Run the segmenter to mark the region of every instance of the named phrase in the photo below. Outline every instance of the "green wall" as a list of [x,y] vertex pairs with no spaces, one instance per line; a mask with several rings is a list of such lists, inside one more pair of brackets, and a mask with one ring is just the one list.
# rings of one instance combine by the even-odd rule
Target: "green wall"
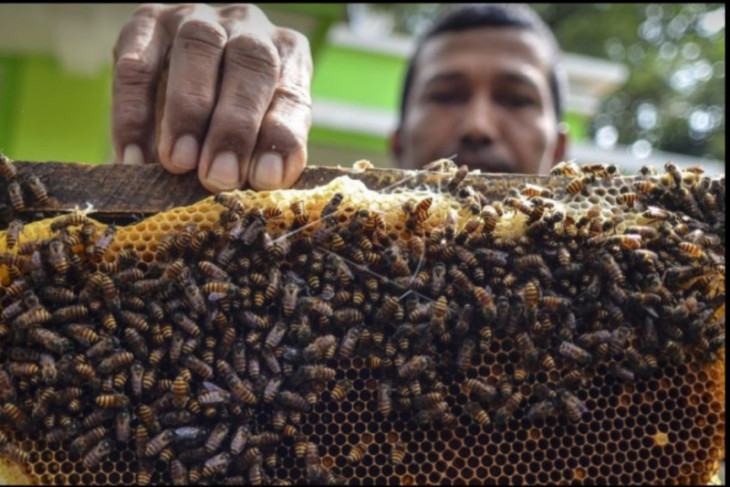
[[12,158],[39,161],[48,160],[96,163],[109,162],[111,155],[110,127],[111,87],[111,68],[104,68],[96,75],[88,77],[70,75],[63,70],[56,60],[49,56],[26,56],[23,60],[19,83],[14,121],[15,136],[12,143]]
[[323,47],[314,71],[312,83],[312,97],[340,100],[372,108],[389,109],[397,107],[399,102],[401,85],[406,66],[406,60],[398,57],[337,46],[328,45]]
[[13,143],[15,131],[15,126],[14,121],[17,110],[19,83],[19,79],[22,68],[22,57],[18,56],[0,55],[0,152],[11,154],[13,151]]

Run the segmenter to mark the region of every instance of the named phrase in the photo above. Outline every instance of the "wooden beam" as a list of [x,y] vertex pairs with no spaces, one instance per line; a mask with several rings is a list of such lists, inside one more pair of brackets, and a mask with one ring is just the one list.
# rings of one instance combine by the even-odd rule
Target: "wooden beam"
[[[63,212],[93,204],[96,213],[127,214],[150,214],[181,206],[191,205],[211,195],[199,182],[197,172],[180,175],[171,174],[156,164],[138,166],[120,165],[93,165],[76,163],[13,161],[18,169],[17,179],[24,188],[26,207],[21,213],[44,212]],[[307,189],[325,184],[337,177],[345,175],[360,180],[370,189],[387,190],[398,187],[407,188],[417,188],[427,184],[432,185],[445,184],[449,174],[426,171],[407,171],[375,168],[364,171],[329,167],[307,167],[302,175],[294,185],[293,189]],[[548,176],[502,174],[477,175],[470,174],[465,182],[472,185],[486,195],[503,197],[508,189],[528,182],[545,185],[556,179]],[[34,202],[25,182],[30,175],[36,175],[45,185],[49,198],[46,204],[40,205]],[[0,178],[0,203],[7,202],[7,182]]]

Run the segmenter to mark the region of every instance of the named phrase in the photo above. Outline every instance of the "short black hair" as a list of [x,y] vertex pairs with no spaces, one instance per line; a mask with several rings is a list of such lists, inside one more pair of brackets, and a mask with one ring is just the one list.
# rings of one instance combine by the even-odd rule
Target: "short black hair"
[[409,60],[402,91],[399,120],[399,127],[404,123],[407,101],[415,75],[416,63],[424,44],[430,39],[442,33],[463,31],[468,29],[486,27],[517,27],[527,29],[535,32],[546,40],[551,53],[549,81],[555,109],[557,123],[562,121],[565,86],[564,76],[558,64],[560,53],[560,49],[552,31],[534,10],[525,4],[456,4],[442,11],[433,23],[418,40],[416,51]]

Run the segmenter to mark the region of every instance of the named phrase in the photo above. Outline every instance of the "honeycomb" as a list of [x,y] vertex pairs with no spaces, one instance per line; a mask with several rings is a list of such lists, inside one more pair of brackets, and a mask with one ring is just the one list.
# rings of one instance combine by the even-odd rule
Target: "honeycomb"
[[377,192],[346,176],[316,189],[225,193],[124,226],[104,225],[82,211],[9,228],[0,237],[0,479],[8,483],[61,484],[437,484],[708,484],[725,457],[724,178],[710,179],[698,168],[644,168],[634,176],[620,176],[614,166],[562,163],[554,168],[555,187],[523,184],[491,202],[467,183],[467,170],[441,160],[428,168],[437,184],[408,189],[393,184]]

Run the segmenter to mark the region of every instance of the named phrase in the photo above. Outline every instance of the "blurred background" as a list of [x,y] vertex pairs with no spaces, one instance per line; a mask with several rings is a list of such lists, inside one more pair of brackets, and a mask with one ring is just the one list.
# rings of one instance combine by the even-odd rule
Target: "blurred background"
[[[566,119],[572,135],[569,158],[588,163],[614,163],[630,174],[644,164],[661,165],[670,159],[681,166],[702,164],[709,173],[725,173],[725,4],[681,4],[531,4],[554,30],[563,51],[569,84]],[[0,4],[0,151],[17,160],[46,160],[103,163],[113,160],[110,136],[112,50],[117,34],[136,8],[137,4]],[[408,58],[415,48],[415,39],[446,4],[261,4],[261,8],[275,24],[296,29],[309,37],[315,68],[312,84],[313,125],[309,141],[309,165],[349,166],[358,159],[368,159],[379,167],[390,167],[386,139],[396,124],[402,78]]]

